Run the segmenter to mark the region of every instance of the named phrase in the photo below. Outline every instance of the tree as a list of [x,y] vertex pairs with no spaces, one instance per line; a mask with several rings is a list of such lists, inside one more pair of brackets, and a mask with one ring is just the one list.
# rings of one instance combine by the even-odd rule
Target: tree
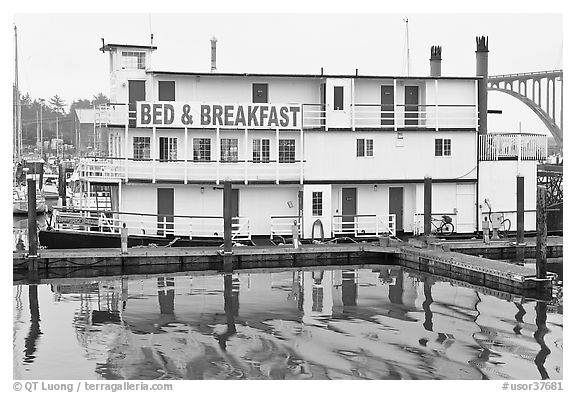
[[96,106],[97,108],[99,105],[103,105],[106,104],[110,102],[109,98],[104,95],[104,94],[100,92],[96,95],[93,96],[92,104]]
[[64,108],[66,104],[65,103],[56,93],[49,101],[50,104],[54,110],[56,112],[60,114],[65,114],[65,112]]
[[93,107],[92,103],[90,100],[86,99],[77,99],[75,100],[74,100],[70,107],[70,113],[71,113],[76,109],[89,109]]

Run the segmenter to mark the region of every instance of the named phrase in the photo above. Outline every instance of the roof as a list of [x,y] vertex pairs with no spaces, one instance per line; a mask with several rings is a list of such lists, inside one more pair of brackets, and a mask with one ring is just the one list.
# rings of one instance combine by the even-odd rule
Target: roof
[[481,76],[471,76],[467,77],[457,76],[442,76],[438,77],[432,76],[413,76],[391,75],[367,75],[319,74],[282,74],[260,73],[229,73],[207,72],[189,72],[167,71],[146,71],[146,73],[158,75],[173,75],[211,77],[244,77],[267,78],[309,78],[313,79],[330,78],[345,78],[368,79],[410,79],[414,80],[419,79],[445,79],[472,80],[481,79]]
[[109,51],[114,48],[128,48],[145,49],[149,49],[156,50],[157,48],[156,46],[142,45],[138,45],[118,44],[106,44],[99,49],[102,51]]
[[86,109],[82,108],[76,108],[75,110],[79,123],[94,123],[95,119],[95,114],[96,110],[91,108]]

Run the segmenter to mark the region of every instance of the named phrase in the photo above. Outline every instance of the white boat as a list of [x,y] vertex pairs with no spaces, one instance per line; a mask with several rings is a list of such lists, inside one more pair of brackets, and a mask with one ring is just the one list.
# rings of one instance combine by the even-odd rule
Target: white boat
[[[27,193],[24,188],[13,187],[13,214],[28,214],[28,200]],[[45,198],[41,191],[37,190],[36,203],[36,213],[44,213],[47,209]]]
[[44,173],[44,181],[42,190],[44,194],[45,199],[58,199],[59,195],[58,184],[58,174],[52,174]]

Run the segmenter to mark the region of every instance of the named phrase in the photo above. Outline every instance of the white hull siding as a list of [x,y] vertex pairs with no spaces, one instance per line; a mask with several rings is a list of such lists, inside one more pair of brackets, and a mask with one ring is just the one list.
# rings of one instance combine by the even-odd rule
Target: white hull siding
[[479,210],[480,217],[489,210],[485,200],[488,199],[492,208],[492,212],[510,211],[504,217],[511,220],[511,229],[516,231],[517,225],[516,214],[511,212],[516,211],[517,203],[517,174],[520,173],[524,178],[524,209],[525,211],[524,226],[525,231],[532,231],[536,229],[536,213],[537,167],[537,161],[523,161],[511,160],[501,161],[481,161],[479,168],[479,195],[478,202],[481,207]]
[[[401,134],[402,139],[398,140],[398,133],[387,131],[345,131],[315,132],[305,133],[305,180],[310,181],[334,180],[334,184],[341,180],[423,180],[425,176],[430,176],[434,179],[476,179],[476,133],[460,131],[406,131]],[[373,139],[373,157],[357,157],[356,139]],[[435,139],[451,139],[451,155],[438,157],[434,155]]]
[[[248,218],[250,222],[250,231],[252,235],[267,236],[271,235],[271,216],[299,216],[298,193],[303,190],[303,209],[302,232],[304,238],[320,238],[320,229],[316,227],[313,234],[313,225],[316,220],[321,220],[325,238],[333,237],[334,216],[342,215],[342,188],[356,189],[356,215],[389,217],[390,211],[390,188],[403,188],[403,213],[396,225],[405,232],[414,232],[414,213],[423,214],[423,183],[395,183],[393,184],[337,184],[275,185],[232,185],[238,191],[238,202],[239,216]],[[174,215],[222,217],[222,186],[189,184],[132,184],[122,185],[120,212],[139,213],[156,215],[158,213],[157,198],[159,188],[174,188]],[[434,183],[432,187],[432,213],[436,218],[445,213],[452,216],[456,232],[463,233],[475,232],[475,195],[476,185],[467,183]],[[312,201],[314,192],[322,192],[322,215],[313,215]],[[155,217],[138,218],[147,228],[155,228]],[[367,231],[372,226],[371,222],[365,226]],[[219,232],[206,234],[222,236]],[[176,218],[176,224],[185,220]],[[138,233],[137,228],[129,233]],[[359,231],[364,228],[360,224]]]

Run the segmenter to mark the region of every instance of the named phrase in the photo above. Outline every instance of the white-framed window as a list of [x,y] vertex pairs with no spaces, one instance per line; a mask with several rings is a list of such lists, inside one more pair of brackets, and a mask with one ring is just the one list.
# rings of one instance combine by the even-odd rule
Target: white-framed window
[[279,163],[295,163],[295,139],[280,139],[278,149]]
[[205,162],[211,160],[211,142],[210,138],[193,138],[193,161],[200,162],[204,161]]
[[150,159],[150,137],[133,137],[133,158],[136,160],[145,160]]
[[221,141],[221,162],[238,162],[238,139],[234,139],[222,138]]
[[122,69],[145,69],[145,52],[140,52],[122,51],[121,65]]
[[159,137],[159,157],[160,161],[173,161],[177,160],[177,138],[171,137]]
[[268,163],[270,160],[270,139],[253,139],[253,162],[258,163]]
[[451,156],[451,139],[442,139],[439,138],[435,139],[435,156],[439,157],[440,156]]
[[312,192],[312,216],[322,216],[323,209],[323,205],[322,192]]
[[373,157],[374,153],[373,147],[374,147],[373,139],[356,139],[357,143],[356,144],[356,153],[357,157]]

